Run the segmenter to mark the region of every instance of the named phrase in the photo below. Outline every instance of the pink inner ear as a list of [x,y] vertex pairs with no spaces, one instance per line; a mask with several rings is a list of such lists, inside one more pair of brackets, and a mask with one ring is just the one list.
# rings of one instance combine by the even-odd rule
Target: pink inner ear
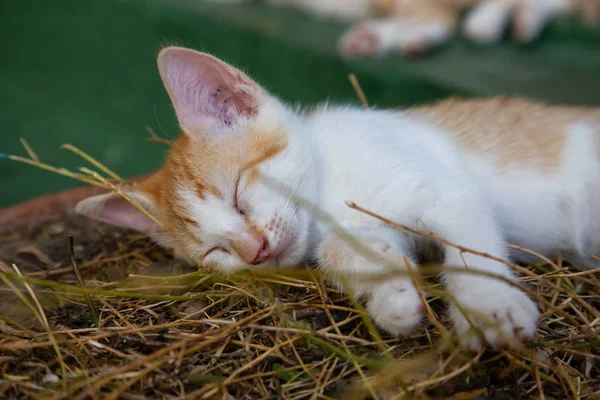
[[109,222],[112,221],[118,225],[143,232],[149,232],[156,229],[156,224],[147,216],[126,200],[119,196],[115,196],[110,198],[104,203],[103,218]]
[[[129,202],[119,195],[110,193],[112,194],[101,195],[86,199],[77,205],[76,211],[83,215],[119,226],[146,233],[151,233],[156,231],[158,227],[154,221],[148,217]],[[146,209],[150,208],[148,202],[136,196],[132,198],[139,204]]]
[[185,131],[192,132],[211,130],[224,126],[228,126],[235,122],[237,118],[254,116],[257,112],[260,87],[242,72],[210,55],[187,49],[170,47],[165,49],[159,54],[158,61],[160,71],[165,85],[173,102],[180,124]]

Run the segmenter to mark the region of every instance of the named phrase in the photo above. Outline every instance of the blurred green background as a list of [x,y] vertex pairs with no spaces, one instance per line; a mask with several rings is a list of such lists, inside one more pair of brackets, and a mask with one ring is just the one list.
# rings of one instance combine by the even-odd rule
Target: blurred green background
[[[84,165],[82,160],[58,146],[70,143],[88,152],[125,177],[142,173],[160,166],[166,150],[165,146],[147,142],[146,126],[150,126],[162,137],[175,136],[178,132],[173,114],[156,69],[155,56],[164,44],[177,44],[210,52],[242,68],[273,92],[294,104],[310,104],[324,100],[358,103],[347,78],[349,73],[356,73],[370,103],[385,107],[413,105],[452,95],[481,96],[509,94],[568,104],[600,105],[600,29],[583,28],[576,20],[567,18],[553,23],[535,46],[520,47],[506,41],[498,45],[481,47],[458,40],[425,60],[411,61],[397,57],[384,61],[345,61],[336,54],[336,42],[345,26],[329,21],[319,21],[297,12],[274,9],[258,5],[218,6],[197,0],[62,0],[58,1],[6,0],[0,4],[0,35],[3,44],[0,62],[0,152],[26,155],[18,139],[24,137],[46,163],[71,168]],[[0,207],[6,207],[39,195],[81,185],[76,181],[8,160],[0,160]]]

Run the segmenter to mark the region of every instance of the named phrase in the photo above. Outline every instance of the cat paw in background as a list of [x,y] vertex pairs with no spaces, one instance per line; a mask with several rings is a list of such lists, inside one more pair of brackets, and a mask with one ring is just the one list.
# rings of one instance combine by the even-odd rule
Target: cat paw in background
[[415,21],[389,20],[372,20],[355,25],[341,38],[339,48],[342,55],[349,57],[384,57],[398,52],[408,56],[421,56],[427,54],[434,48],[446,41],[452,32],[450,26],[442,21],[425,21],[421,22]]
[[[342,55],[349,57],[380,57],[396,53],[408,56],[421,56],[446,43],[459,31],[469,41],[482,44],[488,44],[500,41],[507,30],[511,30],[513,39],[519,43],[529,43],[537,39],[548,23],[558,16],[573,14],[579,15],[588,25],[596,22],[600,13],[600,1],[596,0],[475,0],[471,1],[459,0],[446,1],[428,0],[391,0],[386,2],[388,6],[376,19],[358,22],[348,30],[340,40],[339,48]],[[460,18],[461,13],[466,10],[468,3],[473,4],[466,12],[465,17]]]

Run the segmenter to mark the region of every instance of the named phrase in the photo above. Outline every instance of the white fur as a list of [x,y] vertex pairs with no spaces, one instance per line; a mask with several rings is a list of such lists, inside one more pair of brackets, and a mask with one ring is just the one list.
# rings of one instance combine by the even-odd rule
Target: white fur
[[[374,220],[343,205],[346,200],[350,200],[398,222],[421,229],[420,220],[429,229],[451,241],[502,257],[507,254],[501,230],[494,218],[493,205],[486,201],[483,188],[473,178],[463,161],[464,157],[443,132],[397,113],[378,111],[365,112],[353,109],[330,109],[312,118],[307,128],[317,142],[318,158],[336,161],[325,163],[318,179],[320,197],[316,202],[340,224],[353,230],[378,229],[387,236],[393,233],[394,239],[387,238],[390,246],[408,246],[411,241]],[[513,316],[513,323],[525,327],[525,331],[531,334],[535,329],[537,314],[526,296],[502,282],[466,275],[448,274],[446,278],[448,288],[466,308],[471,308],[484,315],[505,314],[510,310],[530,310]],[[512,279],[512,274],[503,264],[467,254],[460,254],[455,248],[446,247],[446,263],[460,268],[465,262],[469,267],[499,274]],[[389,327],[390,312],[401,315],[413,314],[417,311],[414,296],[401,308],[371,309],[376,323]],[[466,344],[475,348],[465,318],[452,306],[451,312],[459,333],[468,338]],[[318,232],[319,237],[326,237],[332,233],[326,223],[321,223]],[[498,342],[498,334],[493,331],[486,334],[486,338],[494,344]],[[509,322],[502,333],[510,338],[513,333]],[[496,300],[482,303],[481,296]],[[375,287],[372,296],[377,299],[379,288]],[[407,331],[407,326],[394,332]]]
[[[303,236],[314,238],[319,243],[314,247],[307,242],[295,244],[307,258],[316,258],[333,282],[346,289],[370,299],[368,308],[377,324],[394,333],[407,333],[420,319],[420,301],[407,276],[377,284],[367,283],[362,273],[383,271],[381,264],[367,259],[342,239],[337,227],[342,228],[380,257],[390,249],[396,253],[390,260],[405,270],[402,255],[414,260],[416,238],[406,235],[346,206],[345,201],[350,200],[393,220],[422,230],[426,228],[447,240],[503,258],[508,256],[505,236],[514,244],[522,245],[553,258],[560,249],[574,261],[596,266],[591,255],[600,253],[600,241],[589,242],[590,235],[600,231],[600,223],[584,218],[592,212],[592,201],[597,201],[599,165],[594,153],[598,128],[584,123],[572,126],[568,133],[569,139],[560,174],[551,178],[524,165],[516,165],[510,169],[499,169],[493,159],[483,159],[476,154],[469,154],[456,146],[445,132],[399,113],[384,111],[367,111],[351,108],[323,108],[306,121],[295,119],[288,132],[294,140],[290,143],[306,150],[296,150],[296,157],[279,156],[271,161],[268,167],[274,180],[287,183],[300,196],[319,206],[334,223],[319,216],[293,223]],[[494,345],[516,345],[518,337],[533,337],[539,313],[535,305],[523,292],[500,280],[466,274],[446,273],[445,279],[447,287],[462,307],[473,312],[470,319],[483,329],[485,340]],[[448,246],[443,248],[447,265],[485,271],[514,280],[513,273],[502,263],[456,250]],[[451,315],[465,346],[476,349],[483,344],[458,308],[451,304]],[[346,260],[341,268],[323,255],[335,245]],[[295,187],[295,178],[300,170],[305,179],[301,187]],[[486,318],[497,322],[497,327],[487,327]],[[522,254],[514,253],[516,259],[527,259]],[[559,212],[566,206],[572,213]]]

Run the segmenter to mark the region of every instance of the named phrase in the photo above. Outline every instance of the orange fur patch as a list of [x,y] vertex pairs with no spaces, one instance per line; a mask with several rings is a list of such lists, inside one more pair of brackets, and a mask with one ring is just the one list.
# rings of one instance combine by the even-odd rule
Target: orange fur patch
[[250,186],[254,185],[260,179],[261,173],[259,169],[257,168],[252,168],[247,171],[246,182],[246,184]]
[[468,100],[448,99],[432,105],[417,107],[407,111],[408,115],[417,117],[445,130],[462,147],[469,151],[497,158],[502,166],[518,163],[532,166],[545,170],[553,170],[559,165],[566,143],[568,126],[577,122],[588,122],[600,123],[600,110],[584,107],[554,106],[527,100],[514,98],[496,98],[481,100]]
[[252,135],[252,146],[251,144],[252,154],[248,161],[242,168],[242,170],[247,170],[251,169],[276,156],[287,148],[287,140],[284,135],[264,136],[258,132]]

